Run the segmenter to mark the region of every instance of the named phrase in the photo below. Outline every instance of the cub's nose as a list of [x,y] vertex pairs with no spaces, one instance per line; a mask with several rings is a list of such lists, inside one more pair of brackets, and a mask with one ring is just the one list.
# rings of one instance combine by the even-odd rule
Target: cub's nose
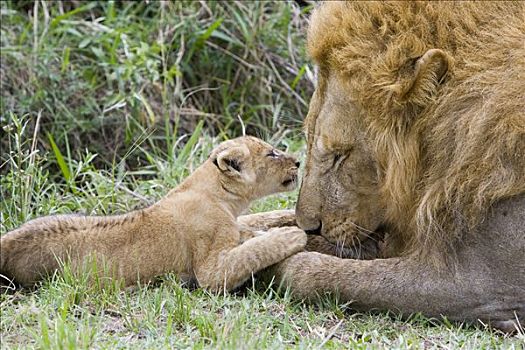
[[298,169],[300,167],[300,163],[301,162],[297,161],[296,160],[295,165]]

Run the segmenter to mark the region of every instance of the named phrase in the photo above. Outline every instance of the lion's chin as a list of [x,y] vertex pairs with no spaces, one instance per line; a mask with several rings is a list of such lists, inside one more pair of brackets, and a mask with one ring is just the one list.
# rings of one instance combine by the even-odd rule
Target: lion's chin
[[362,228],[351,227],[345,228],[338,227],[338,232],[326,232],[323,227],[318,234],[322,236],[332,244],[349,249],[356,249],[366,244],[370,245],[374,242],[381,245],[387,233],[385,226],[381,225],[374,230],[369,230]]

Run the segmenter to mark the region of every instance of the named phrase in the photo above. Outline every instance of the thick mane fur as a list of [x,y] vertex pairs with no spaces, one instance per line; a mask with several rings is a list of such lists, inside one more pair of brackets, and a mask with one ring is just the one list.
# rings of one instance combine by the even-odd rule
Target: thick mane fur
[[[450,255],[462,235],[480,223],[492,204],[499,200],[525,193],[525,36],[525,4],[521,2],[389,2],[327,2],[314,11],[308,35],[308,51],[323,71],[329,70],[348,77],[348,89],[363,110],[381,167],[389,222],[407,243],[406,251],[429,256],[438,250]],[[437,81],[440,77],[432,76],[415,87],[418,91],[410,101],[401,99],[405,81],[413,70],[413,63],[427,51],[434,48],[444,50],[452,58],[444,81]]]

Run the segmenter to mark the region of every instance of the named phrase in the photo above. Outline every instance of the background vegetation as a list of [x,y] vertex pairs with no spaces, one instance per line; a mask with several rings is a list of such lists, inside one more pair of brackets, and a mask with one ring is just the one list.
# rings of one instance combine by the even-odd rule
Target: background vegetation
[[[70,2],[22,1],[2,3],[2,93],[1,106],[3,122],[8,122],[12,114],[31,117],[33,126],[40,114],[38,142],[44,149],[51,150],[50,134],[59,149],[69,148],[79,153],[89,144],[89,150],[98,154],[98,161],[111,164],[114,159],[121,159],[138,139],[143,148],[151,152],[162,150],[172,157],[179,136],[193,132],[201,119],[206,129],[224,137],[240,134],[241,118],[249,133],[272,134],[290,126],[297,126],[306,111],[308,98],[313,86],[302,43],[307,9],[302,9],[284,2],[206,2],[202,1],[98,2]],[[144,166],[147,161],[141,151],[136,149],[126,158]]]
[[[159,198],[204,160],[214,144],[226,138],[238,136],[244,131],[260,136],[283,148],[302,154],[304,146],[299,130],[313,87],[313,69],[303,49],[309,6],[300,7],[294,2],[117,1],[95,2],[4,1],[0,3],[1,34],[0,97],[0,211],[0,235],[34,217],[59,213],[113,214],[148,205]],[[39,289],[0,293],[0,332],[2,348],[74,349],[81,348],[337,348],[521,348],[525,336],[506,337],[485,329],[432,322],[415,314],[408,322],[393,316],[351,313],[348,306],[329,298],[314,306],[291,300],[286,293],[253,285],[237,294],[217,295],[185,289],[173,276],[166,276],[162,284],[127,290],[89,286],[83,278],[65,274],[44,283]],[[254,204],[252,211],[294,207],[296,192],[272,197]]]

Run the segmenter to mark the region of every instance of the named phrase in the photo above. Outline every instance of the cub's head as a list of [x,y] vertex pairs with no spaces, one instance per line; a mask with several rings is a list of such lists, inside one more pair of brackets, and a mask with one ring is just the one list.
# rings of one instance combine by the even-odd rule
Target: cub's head
[[223,142],[212,152],[210,159],[220,172],[220,178],[221,184],[227,191],[244,196],[251,200],[275,193],[293,190],[297,184],[299,163],[295,157],[278,150],[269,144],[257,138],[249,136],[245,136]]

